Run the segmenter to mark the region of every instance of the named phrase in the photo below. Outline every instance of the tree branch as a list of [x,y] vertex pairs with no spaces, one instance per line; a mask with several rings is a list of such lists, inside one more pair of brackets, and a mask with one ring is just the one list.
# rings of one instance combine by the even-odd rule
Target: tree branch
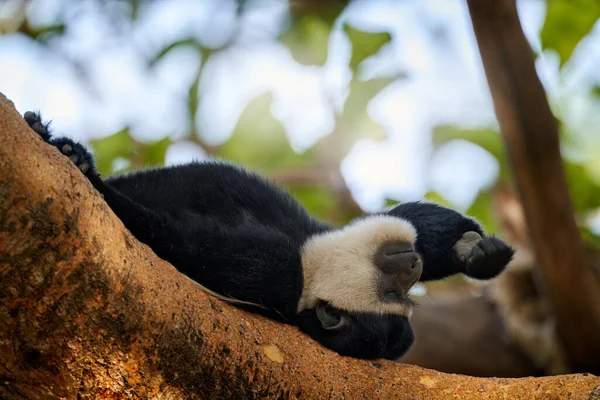
[[0,95],[0,397],[47,399],[81,397],[248,398],[428,398],[499,398],[510,392],[510,399],[527,399],[549,395],[562,398],[586,399],[595,387],[600,387],[600,379],[588,374],[534,379],[486,379],[457,376],[386,361],[374,362],[341,357],[323,348],[295,329],[237,309],[209,296],[133,237],[89,183],[68,159],[46,144],[29,128],[10,102]]
[[581,371],[599,371],[600,347],[600,310],[597,299],[600,292],[600,284],[584,264],[583,249],[579,231],[574,218],[572,205],[560,155],[557,122],[552,114],[543,89],[535,70],[533,55],[520,25],[515,0],[499,0],[493,1],[467,0],[475,34],[500,125],[507,148],[513,172],[524,208],[533,246],[542,268],[544,279],[557,321],[557,329],[569,352],[574,367]]

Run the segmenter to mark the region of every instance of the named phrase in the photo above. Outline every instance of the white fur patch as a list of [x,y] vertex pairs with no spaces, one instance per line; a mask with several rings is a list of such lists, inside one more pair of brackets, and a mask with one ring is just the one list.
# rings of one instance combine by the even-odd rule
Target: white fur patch
[[374,215],[359,219],[343,228],[312,237],[302,248],[302,259],[304,278],[304,286],[299,305],[299,310],[314,308],[319,300],[327,301],[335,307],[349,311],[358,312],[386,314],[395,314],[410,317],[413,308],[408,304],[382,302],[379,296],[380,272],[373,260],[376,252],[382,244],[391,241],[415,243],[417,232],[411,223],[400,218],[386,215]]

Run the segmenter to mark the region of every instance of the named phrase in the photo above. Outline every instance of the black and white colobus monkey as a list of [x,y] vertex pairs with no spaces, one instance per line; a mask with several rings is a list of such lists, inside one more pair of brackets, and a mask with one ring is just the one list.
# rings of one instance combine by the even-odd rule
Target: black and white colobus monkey
[[30,127],[46,141],[72,160],[102,195],[110,207],[137,239],[151,247],[154,252],[211,293],[279,320],[296,325],[318,342],[342,355],[371,359],[378,358],[397,359],[407,351],[414,339],[409,320],[413,305],[407,294],[415,282],[439,279],[460,273],[478,279],[489,279],[500,273],[513,256],[513,249],[498,238],[486,236],[477,222],[457,212],[434,204],[417,202],[401,204],[385,212],[366,215],[343,227],[336,228],[315,219],[290,195],[258,175],[225,162],[205,162],[141,171],[102,180],[95,168],[92,156],[83,146],[67,138],[53,138],[37,113],[27,112],[24,116]]

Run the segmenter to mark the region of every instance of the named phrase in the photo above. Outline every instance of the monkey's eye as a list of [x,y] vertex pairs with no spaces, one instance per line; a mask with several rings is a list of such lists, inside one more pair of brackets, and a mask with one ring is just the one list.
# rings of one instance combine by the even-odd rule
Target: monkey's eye
[[342,311],[328,304],[327,302],[322,301],[318,303],[316,310],[316,314],[324,329],[329,330],[333,330],[338,329],[344,326],[348,317],[342,314]]

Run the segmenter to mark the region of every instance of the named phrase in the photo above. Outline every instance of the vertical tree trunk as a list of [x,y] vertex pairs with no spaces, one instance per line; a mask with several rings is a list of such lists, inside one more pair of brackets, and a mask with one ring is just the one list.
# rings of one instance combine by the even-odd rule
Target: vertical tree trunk
[[572,205],[560,155],[557,122],[552,114],[543,88],[535,71],[533,54],[525,37],[519,20],[515,0],[467,0],[475,34],[503,136],[508,150],[509,159],[524,208],[533,246],[542,269],[544,279],[557,321],[557,328],[575,368],[581,371],[600,371],[600,283],[585,264],[581,239],[574,217]]

